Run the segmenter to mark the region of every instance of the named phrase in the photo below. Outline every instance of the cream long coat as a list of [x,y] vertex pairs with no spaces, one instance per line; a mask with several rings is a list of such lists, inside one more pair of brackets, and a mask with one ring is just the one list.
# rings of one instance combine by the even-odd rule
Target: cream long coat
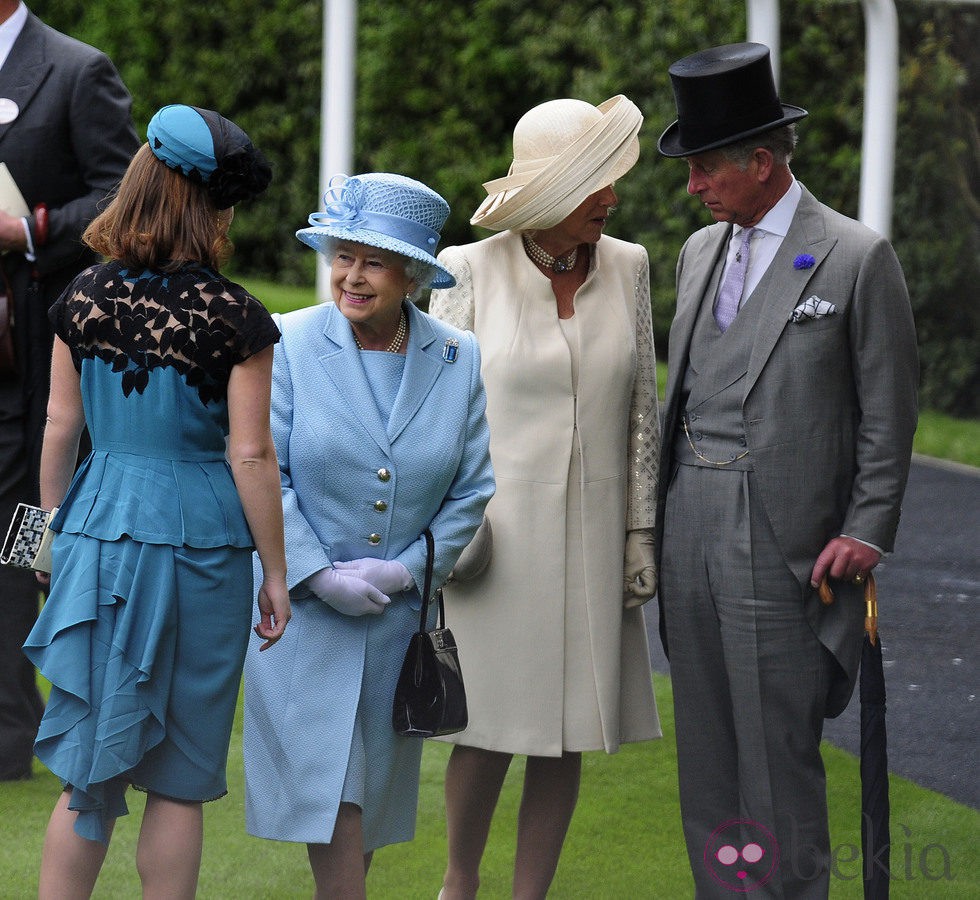
[[558,321],[556,301],[548,279],[527,259],[518,234],[504,232],[474,244],[444,249],[439,260],[457,277],[457,288],[433,292],[429,311],[459,327],[474,331],[480,343],[497,492],[486,510],[493,527],[493,556],[487,571],[473,583],[447,586],[447,619],[457,640],[468,698],[470,725],[451,742],[506,752],[553,757],[562,753],[566,551],[566,506],[570,457],[576,423],[581,447],[583,531],[580,553],[584,553],[586,593],[592,660],[601,720],[602,745],[592,748],[615,752],[620,743],[660,737],[642,608],[623,610],[623,555],[626,530],[654,525],[659,437],[647,254],[642,247],[604,236],[596,246],[589,275],[574,300],[581,347],[577,397],[573,387],[570,352]]

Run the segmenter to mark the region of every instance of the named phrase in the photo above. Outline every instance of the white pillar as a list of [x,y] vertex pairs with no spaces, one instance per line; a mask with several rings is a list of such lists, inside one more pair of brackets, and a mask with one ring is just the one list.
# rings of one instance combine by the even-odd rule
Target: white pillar
[[779,31],[780,21],[779,0],[747,0],[747,37],[750,42],[760,43],[769,47],[774,79],[778,92],[780,68],[780,35]]
[[865,82],[859,215],[861,221],[887,238],[891,236],[898,91],[898,24],[894,0],[862,0],[865,19]]
[[[898,24],[894,0],[862,0],[865,23],[865,81],[859,209],[858,219],[887,238],[891,236],[898,90]],[[769,45],[775,81],[778,89],[779,77],[779,33],[780,13],[778,0],[746,0],[748,40]],[[980,0],[959,0],[959,2],[980,2]]]
[[[330,177],[339,173],[352,175],[355,80],[356,0],[324,0],[323,19],[319,192],[317,208],[323,210],[323,199]],[[322,301],[329,298],[328,268],[322,255],[317,254],[316,293],[318,300]]]

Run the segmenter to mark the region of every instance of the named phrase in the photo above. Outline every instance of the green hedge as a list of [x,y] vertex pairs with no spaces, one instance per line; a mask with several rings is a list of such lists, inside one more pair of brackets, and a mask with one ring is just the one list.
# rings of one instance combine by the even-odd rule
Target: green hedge
[[[672,61],[704,46],[745,39],[745,4],[728,2],[614,3],[579,0],[468,0],[418,0],[410,4],[363,0],[358,5],[355,169],[394,170],[424,180],[445,195],[454,209],[444,236],[447,244],[484,237],[467,220],[484,194],[480,184],[507,171],[512,127],[526,108],[556,96],[576,96],[596,103],[616,93],[628,94],[645,113],[640,164],[617,186],[622,200],[609,232],[644,243],[651,255],[654,317],[659,349],[663,355],[673,308],[673,268],[681,242],[707,218],[685,191],[685,163],[658,157],[655,140],[674,116],[667,67]],[[293,284],[312,283],[313,258],[292,236],[318,202],[322,10],[319,0],[177,0],[152,5],[136,0],[34,0],[31,7],[48,22],[109,52],[134,95],[138,129],[164,103],[179,101],[215,108],[241,123],[275,163],[275,189],[235,218],[238,269]],[[976,287],[980,282],[980,144],[975,113],[980,106],[980,13],[975,6],[902,2],[898,4],[901,41],[900,101],[893,239],[908,276],[921,340],[923,405],[961,415],[980,415],[980,311]],[[858,212],[865,25],[857,0],[800,0],[781,3],[781,95],[808,109],[793,171],[820,198],[852,216]]]

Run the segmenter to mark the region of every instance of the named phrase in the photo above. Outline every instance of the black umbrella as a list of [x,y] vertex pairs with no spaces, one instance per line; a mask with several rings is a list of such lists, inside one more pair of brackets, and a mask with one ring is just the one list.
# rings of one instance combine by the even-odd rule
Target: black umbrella
[[[861,712],[860,741],[860,770],[862,790],[861,819],[864,889],[865,900],[887,900],[889,893],[890,866],[889,792],[886,726],[885,722],[886,698],[881,647],[877,625],[877,594],[874,576],[870,572],[865,579],[865,629],[860,670],[860,698]],[[820,586],[820,597],[826,603],[833,602],[833,595],[825,579]]]

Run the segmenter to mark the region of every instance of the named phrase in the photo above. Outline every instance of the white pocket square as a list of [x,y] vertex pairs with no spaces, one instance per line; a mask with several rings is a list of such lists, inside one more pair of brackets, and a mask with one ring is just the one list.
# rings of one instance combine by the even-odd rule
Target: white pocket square
[[821,299],[815,295],[812,295],[794,309],[791,316],[791,321],[796,322],[800,322],[809,319],[815,319],[835,314],[836,312],[836,307],[833,303]]

